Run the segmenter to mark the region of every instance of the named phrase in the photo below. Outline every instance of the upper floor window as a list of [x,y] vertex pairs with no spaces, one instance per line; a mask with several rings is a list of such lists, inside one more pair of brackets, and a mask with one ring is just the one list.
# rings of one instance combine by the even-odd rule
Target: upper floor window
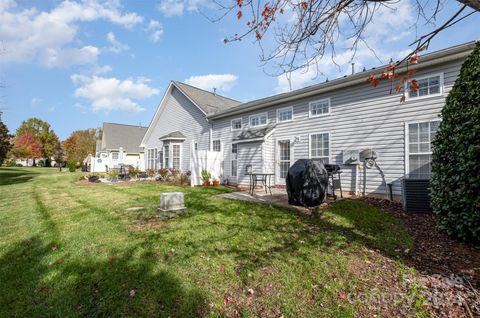
[[310,134],[310,145],[309,150],[310,158],[319,160],[323,163],[329,163],[330,145],[329,137],[329,133],[317,133],[315,134]]
[[438,74],[433,76],[425,77],[416,79],[418,86],[418,90],[414,91],[410,91],[410,84],[407,85],[406,89],[408,92],[408,98],[415,98],[425,96],[433,95],[437,95],[442,93],[443,79],[442,75]]
[[220,152],[221,150],[221,141],[219,140],[213,140],[212,147],[213,151],[216,152]]
[[293,106],[289,106],[291,107],[282,108],[277,110],[277,121],[280,122],[285,122],[292,121],[293,119]]
[[249,118],[250,123],[250,127],[262,126],[267,125],[267,117],[268,117],[267,113],[259,113],[261,114],[251,115]]
[[310,102],[309,105],[309,117],[315,117],[329,114],[330,110],[330,99],[328,98],[326,99],[318,100]]
[[231,130],[241,130],[242,128],[242,119],[240,118],[235,119],[231,120]]

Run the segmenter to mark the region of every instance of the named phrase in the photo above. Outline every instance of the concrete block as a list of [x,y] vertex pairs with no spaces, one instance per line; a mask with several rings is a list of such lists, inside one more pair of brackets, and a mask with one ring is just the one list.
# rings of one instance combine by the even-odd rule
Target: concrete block
[[181,212],[185,210],[184,199],[184,193],[180,192],[171,192],[169,193],[162,193],[160,197],[160,206],[159,210],[162,212],[171,212],[176,211]]

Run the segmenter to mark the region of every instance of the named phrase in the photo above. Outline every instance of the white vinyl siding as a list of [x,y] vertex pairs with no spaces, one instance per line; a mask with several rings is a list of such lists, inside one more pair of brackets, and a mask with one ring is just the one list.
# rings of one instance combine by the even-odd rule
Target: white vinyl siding
[[221,152],[221,140],[213,140],[212,147],[213,151],[216,152]]
[[328,99],[324,99],[313,101],[312,100],[309,104],[309,117],[312,118],[327,115],[330,113],[330,98],[326,98]]
[[330,151],[330,137],[329,133],[316,133],[314,134],[310,134],[309,143],[309,153],[310,159],[314,159],[319,160],[323,163],[329,163]]
[[293,108],[291,105],[290,107],[286,107],[284,108],[278,109],[277,114],[277,122],[288,122],[293,120]]
[[249,117],[249,123],[250,127],[254,127],[263,126],[267,125],[268,119],[268,113],[264,112],[266,113],[263,113],[252,115]]
[[413,123],[407,123],[406,128],[407,159],[408,175],[410,178],[421,179],[430,179],[431,175],[431,168],[432,142],[438,130],[439,120],[430,121]]
[[242,128],[242,119],[240,118],[235,118],[237,119],[232,119],[231,122],[231,130],[233,131],[237,130],[241,130]]
[[410,91],[410,83],[406,87],[406,91],[407,89],[409,99],[416,98],[431,96],[439,95],[443,93],[443,74],[436,74],[432,76],[415,78],[418,84],[418,91]]

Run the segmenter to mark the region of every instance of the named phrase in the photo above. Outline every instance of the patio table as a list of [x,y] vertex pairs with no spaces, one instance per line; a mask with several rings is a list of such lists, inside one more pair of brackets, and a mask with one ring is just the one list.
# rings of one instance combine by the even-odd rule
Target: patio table
[[270,193],[270,195],[272,195],[271,186],[272,188],[271,182],[271,178],[276,174],[272,173],[258,173],[252,172],[250,173],[246,173],[245,175],[250,177],[249,192],[252,196],[253,196],[255,188],[256,187],[258,182],[260,181],[262,185],[263,185],[265,189],[265,193],[267,193],[267,188]]

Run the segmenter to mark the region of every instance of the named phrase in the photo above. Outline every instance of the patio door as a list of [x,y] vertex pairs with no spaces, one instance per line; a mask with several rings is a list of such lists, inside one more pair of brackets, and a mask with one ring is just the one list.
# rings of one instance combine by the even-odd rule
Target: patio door
[[291,145],[290,140],[278,140],[277,163],[277,173],[276,171],[277,179],[277,183],[285,184],[285,180],[288,170],[291,165]]

